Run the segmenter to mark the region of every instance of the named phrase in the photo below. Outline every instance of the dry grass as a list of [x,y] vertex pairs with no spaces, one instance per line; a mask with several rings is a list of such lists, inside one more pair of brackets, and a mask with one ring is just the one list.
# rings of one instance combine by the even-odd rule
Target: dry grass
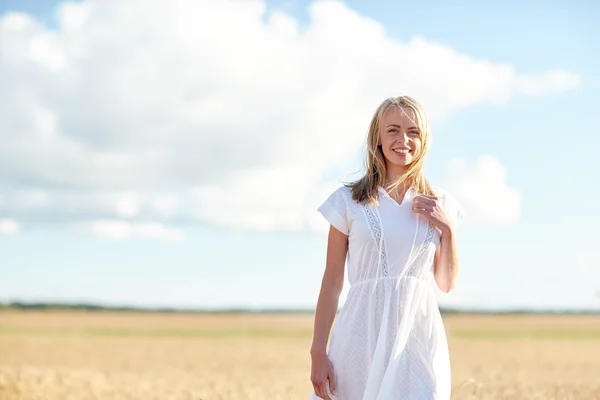
[[[309,380],[310,360],[308,353],[311,337],[312,315],[221,315],[4,311],[0,313],[0,400],[134,399],[231,400],[280,399],[308,399],[311,389]],[[445,317],[450,342],[453,367],[454,399],[544,399],[577,400],[600,399],[600,316],[490,316],[454,315]]]

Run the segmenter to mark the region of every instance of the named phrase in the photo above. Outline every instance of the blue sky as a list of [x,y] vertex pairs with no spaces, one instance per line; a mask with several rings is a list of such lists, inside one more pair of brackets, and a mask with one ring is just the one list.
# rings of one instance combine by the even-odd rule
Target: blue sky
[[[266,4],[266,13],[235,3],[213,19],[235,33],[225,38],[199,22],[207,2],[189,2],[191,21],[170,20],[170,3],[150,1],[143,22],[123,23],[111,5],[80,10],[74,3],[61,25],[55,17],[59,2],[1,1],[0,16],[10,29],[5,37],[7,67],[0,66],[7,89],[0,104],[23,104],[14,112],[0,113],[6,144],[0,172],[0,300],[92,301],[113,304],[198,307],[315,307],[325,260],[326,229],[315,209],[342,180],[350,179],[361,166],[361,146],[370,116],[384,96],[409,91],[431,109],[434,142],[425,170],[432,181],[452,191],[463,203],[470,217],[460,229],[461,276],[455,293],[439,296],[440,304],[466,308],[600,309],[600,247],[597,242],[600,169],[597,107],[600,90],[599,28],[592,22],[600,11],[600,5],[590,0],[574,2],[402,2],[352,1],[344,2],[273,1]],[[42,25],[34,29],[11,13],[22,12]],[[103,38],[98,29],[109,25],[120,40]],[[437,66],[431,71],[409,66],[416,62]],[[221,47],[202,40],[206,36],[222,38]],[[272,14],[286,16],[266,30]],[[185,35],[173,35],[173,26],[182,26]],[[77,39],[86,40],[82,51],[73,44]],[[371,42],[361,38],[386,38]]]

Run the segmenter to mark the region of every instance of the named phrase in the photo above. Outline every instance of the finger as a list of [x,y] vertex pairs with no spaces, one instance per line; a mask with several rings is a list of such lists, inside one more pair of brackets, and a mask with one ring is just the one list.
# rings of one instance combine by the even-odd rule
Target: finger
[[413,205],[414,208],[432,209],[433,209],[434,205],[428,203],[422,202],[415,202]]
[[332,394],[336,395],[336,385],[334,375],[332,371],[329,375],[329,384],[331,391]]
[[332,400],[328,394],[327,391],[326,387],[326,383],[322,383],[321,385],[320,383],[320,392],[322,393],[321,396],[323,400]]
[[322,399],[322,395],[319,387],[317,384],[313,384],[313,388],[316,396]]
[[328,400],[328,397],[327,392],[325,388],[325,383],[319,383],[316,385],[316,389],[315,391],[318,397],[322,398],[320,399]]
[[421,204],[425,204],[430,205],[432,206],[436,204],[435,200],[430,199],[426,198],[416,198],[415,197],[414,202]]
[[430,205],[434,207],[439,204],[437,197],[425,196],[423,196],[418,198],[416,196],[413,200],[418,202],[422,204],[426,204]]
[[413,209],[414,214],[415,213],[423,216],[428,217],[432,215],[432,211],[430,210],[420,208],[417,208]]
[[431,212],[433,209],[433,207],[431,205],[419,203],[420,204],[417,204],[413,205],[413,210],[423,211],[427,211]]
[[433,200],[437,199],[436,197],[424,195],[420,194],[422,195],[417,195],[412,198],[414,199],[429,200]]

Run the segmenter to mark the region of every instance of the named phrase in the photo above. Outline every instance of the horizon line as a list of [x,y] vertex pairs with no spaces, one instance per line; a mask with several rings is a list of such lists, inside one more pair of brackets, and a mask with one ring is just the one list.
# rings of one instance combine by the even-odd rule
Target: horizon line
[[[12,309],[61,310],[120,311],[154,312],[195,313],[294,313],[298,314],[305,313],[314,313],[317,308],[311,307],[257,307],[241,306],[211,307],[155,306],[131,305],[112,305],[100,302],[18,301],[0,301],[0,310]],[[497,308],[492,307],[484,308],[439,306],[440,312],[447,314],[600,314],[600,309],[584,308],[547,308],[539,309],[524,307],[517,307]]]

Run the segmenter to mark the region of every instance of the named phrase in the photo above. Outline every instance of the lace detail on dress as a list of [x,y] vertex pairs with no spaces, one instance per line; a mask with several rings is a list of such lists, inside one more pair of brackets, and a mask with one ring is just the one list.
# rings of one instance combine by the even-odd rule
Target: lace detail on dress
[[428,272],[423,268],[419,268],[423,263],[418,262],[420,257],[424,254],[427,248],[432,241],[434,237],[435,233],[435,227],[431,223],[427,223],[427,230],[425,239],[413,258],[407,271],[405,276],[420,277],[424,272]]
[[381,220],[377,212],[377,216],[373,211],[372,207],[363,205],[363,210],[367,218],[369,228],[376,245],[379,250],[379,265],[380,269],[379,276],[386,277],[388,276],[387,254],[386,250],[385,241],[382,232]]

